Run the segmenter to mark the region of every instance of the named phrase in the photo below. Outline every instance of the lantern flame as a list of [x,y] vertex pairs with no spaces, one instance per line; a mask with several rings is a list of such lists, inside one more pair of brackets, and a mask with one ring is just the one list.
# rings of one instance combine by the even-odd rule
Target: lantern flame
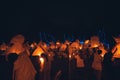
[[83,43],[88,44],[89,42],[89,40],[85,40],[85,42]]
[[39,71],[43,71],[44,67],[44,58],[40,57],[39,61],[40,59],[40,62],[41,70]]
[[96,44],[92,46],[95,47],[95,48],[99,46]]
[[81,44],[79,47],[80,51],[83,47]]
[[44,60],[41,56],[40,59],[41,63],[44,63]]
[[37,49],[36,48],[32,55],[33,56],[39,56],[43,53],[45,52],[38,46]]
[[69,59],[70,58],[73,56],[69,55]]

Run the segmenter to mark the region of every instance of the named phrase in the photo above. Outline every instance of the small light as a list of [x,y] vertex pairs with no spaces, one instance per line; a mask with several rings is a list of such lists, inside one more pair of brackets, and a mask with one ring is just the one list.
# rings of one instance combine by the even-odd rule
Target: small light
[[70,58],[73,56],[69,55],[69,59]]
[[42,63],[44,63],[44,58],[40,57],[41,64]]

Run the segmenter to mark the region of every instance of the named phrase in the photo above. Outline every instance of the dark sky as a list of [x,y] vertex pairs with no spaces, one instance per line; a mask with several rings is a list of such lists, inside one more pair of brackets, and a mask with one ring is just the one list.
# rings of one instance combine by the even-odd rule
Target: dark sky
[[13,1],[3,2],[2,9],[1,14],[2,12],[1,18],[1,22],[0,26],[1,26],[0,32],[0,36],[4,39],[6,38],[7,39],[15,34],[20,33],[21,33],[27,36],[27,35],[32,36],[38,35],[38,32],[47,32],[55,34],[61,35],[64,33],[70,34],[81,35],[86,34],[84,35],[91,34],[96,34],[99,29],[103,29],[104,28],[106,34],[112,35],[115,34],[119,34],[119,29],[120,23],[119,25],[120,20],[119,17],[120,19],[119,13],[120,15],[119,8],[119,4],[114,2],[106,2],[102,0],[81,0],[77,2],[73,1],[72,2],[68,1],[50,1],[52,2],[44,1],[30,1],[23,0],[25,1]]

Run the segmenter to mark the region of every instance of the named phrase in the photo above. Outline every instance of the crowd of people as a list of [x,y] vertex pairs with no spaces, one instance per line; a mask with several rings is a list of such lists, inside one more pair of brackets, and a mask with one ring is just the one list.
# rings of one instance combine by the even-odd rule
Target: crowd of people
[[48,44],[42,41],[38,42],[38,43],[34,41],[30,43],[26,41],[24,36],[20,34],[17,34],[19,35],[15,35],[10,41],[9,44],[4,43],[0,44],[0,80],[120,80],[119,76],[120,72],[120,51],[119,53],[120,47],[120,38],[115,38],[113,39],[117,42],[116,43],[113,47],[108,47],[103,44],[105,43],[100,42],[99,37],[97,36],[91,36],[90,39],[86,40],[81,44],[78,38],[77,40],[70,42],[72,41],[67,40],[63,42],[59,40],[55,42],[51,42]]

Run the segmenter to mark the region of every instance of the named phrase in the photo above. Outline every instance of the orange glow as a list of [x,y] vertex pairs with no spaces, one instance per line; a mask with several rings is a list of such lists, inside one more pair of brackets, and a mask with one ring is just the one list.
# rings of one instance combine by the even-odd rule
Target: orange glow
[[34,46],[34,44],[31,44],[30,47],[33,48]]
[[51,54],[48,54],[48,56],[51,56]]
[[85,42],[83,43],[88,44],[89,42],[89,40],[85,40]]
[[83,46],[81,44],[79,47],[80,51],[81,50]]
[[70,58],[73,56],[69,55],[69,59]]
[[67,45],[71,44],[70,43],[70,41],[66,40],[64,43]]
[[42,46],[45,48],[47,48],[47,45],[45,44]]
[[104,54],[101,54],[101,57],[104,57]]
[[59,43],[61,42],[56,42],[57,45],[61,44]]
[[43,71],[44,67],[44,58],[40,57],[39,61],[40,60],[41,71]]
[[113,39],[114,39],[116,43],[120,43],[120,37],[113,37]]
[[91,46],[92,48],[97,47],[99,47],[100,43],[99,38],[98,36],[92,36],[90,40],[91,44]]
[[33,52],[32,56],[39,56],[43,53],[45,52],[38,46],[36,50]]
[[103,51],[102,52],[101,56],[104,57],[104,56],[107,52],[107,49],[106,51],[103,44],[100,44],[99,49]]
[[[120,43],[115,46],[112,50],[112,53],[115,52],[113,56],[114,58],[120,58]],[[117,49],[117,50],[116,49]],[[116,51],[115,50],[116,50]]]
[[14,44],[12,47],[8,47],[6,53],[7,51],[7,54],[11,53],[15,53],[19,55],[20,53],[24,51],[24,49],[22,45],[18,43]]
[[71,45],[72,50],[74,47],[75,51],[77,49],[78,51],[79,47],[79,43],[75,42],[74,41]]
[[51,49],[55,49],[57,47],[55,45],[51,45],[50,47]]
[[66,44],[62,44],[60,48],[60,51],[65,51],[67,47]]
[[40,59],[41,63],[44,63],[44,60],[41,56]]
[[96,44],[93,45],[94,49],[95,48],[99,46]]

